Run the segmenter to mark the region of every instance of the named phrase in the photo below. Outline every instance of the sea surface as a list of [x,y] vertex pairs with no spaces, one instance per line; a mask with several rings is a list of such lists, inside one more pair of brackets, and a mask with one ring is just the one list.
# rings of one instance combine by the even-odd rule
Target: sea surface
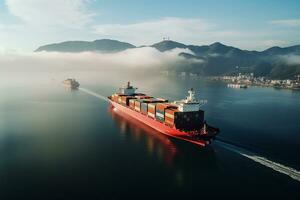
[[[83,71],[75,74],[67,72],[57,73],[43,72],[28,76],[18,74],[12,77],[6,76],[0,82],[0,199],[112,199],[130,197],[140,198],[151,197],[185,198],[189,197],[206,198],[219,197],[223,198],[227,196],[241,198],[252,197],[263,198],[284,197],[288,199],[300,199],[300,91],[280,90],[271,88],[251,87],[247,89],[239,89],[227,88],[224,83],[207,81],[203,79],[168,77],[160,75],[150,78],[147,74],[141,76]],[[185,98],[188,89],[192,87],[196,90],[198,98],[208,100],[207,104],[202,107],[208,123],[221,129],[221,133],[213,144],[205,148],[164,136],[145,125],[111,108],[105,97],[113,93],[121,85],[125,85],[129,79],[142,92],[155,96],[176,100]],[[61,81],[70,76],[76,77],[80,83],[82,90],[70,90],[62,86]]]

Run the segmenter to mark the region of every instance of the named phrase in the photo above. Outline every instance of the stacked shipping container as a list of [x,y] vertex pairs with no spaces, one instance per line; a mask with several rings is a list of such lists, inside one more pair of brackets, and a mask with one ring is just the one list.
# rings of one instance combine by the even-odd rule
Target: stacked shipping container
[[129,102],[131,99],[135,99],[135,97],[133,96],[121,96],[121,104],[127,106],[129,106]]
[[134,109],[139,112],[140,112],[141,108],[141,102],[137,100],[133,101],[135,102],[135,108]]
[[178,109],[176,108],[166,108],[165,111],[165,123],[170,126],[173,127],[174,125],[174,120],[176,112],[178,112]]
[[129,107],[132,109],[136,108],[135,107],[135,99],[130,99],[129,102]]
[[146,102],[142,102],[141,105],[141,113],[145,114],[146,115],[147,115],[148,109],[148,103]]
[[149,116],[154,119],[155,118],[156,106],[157,103],[149,103],[147,109],[148,107],[148,116]]
[[164,122],[165,120],[165,109],[170,108],[174,108],[174,109],[178,108],[174,105],[165,103],[158,103],[156,106],[156,119],[159,121]]
[[156,113],[155,117],[156,115],[156,120],[161,121],[159,122],[164,122],[164,109],[167,108],[168,105],[167,104],[159,103],[156,105],[156,111],[155,115]]
[[204,120],[204,111],[183,112],[179,112],[176,105],[168,103],[166,99],[158,99],[148,96],[141,94],[131,96],[125,95],[115,94],[111,96],[112,100],[121,104],[125,106],[129,106],[132,109],[142,113],[165,124],[180,130],[190,131],[195,130],[199,130],[203,126]]

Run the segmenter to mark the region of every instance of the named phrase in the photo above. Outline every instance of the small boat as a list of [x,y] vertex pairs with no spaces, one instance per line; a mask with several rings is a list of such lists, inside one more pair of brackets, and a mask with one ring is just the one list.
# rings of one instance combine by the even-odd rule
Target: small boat
[[80,85],[79,82],[78,83],[75,79],[69,78],[65,80],[64,79],[63,84],[67,87],[73,89],[78,89]]
[[249,87],[245,84],[227,84],[227,87],[234,88],[246,88]]

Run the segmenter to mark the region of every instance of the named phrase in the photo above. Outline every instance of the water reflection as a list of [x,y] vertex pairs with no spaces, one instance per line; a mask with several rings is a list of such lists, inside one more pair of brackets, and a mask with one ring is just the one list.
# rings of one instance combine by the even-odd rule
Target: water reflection
[[69,86],[63,85],[62,85],[65,91],[70,92],[78,91],[80,89],[78,88],[73,88]]
[[108,110],[114,121],[120,129],[120,134],[128,141],[132,141],[144,145],[150,155],[156,157],[161,161],[166,164],[167,171],[171,172],[172,184],[179,189],[184,189],[191,190],[188,186],[193,180],[198,179],[204,182],[209,182],[213,179],[219,180],[217,172],[219,168],[216,153],[213,147],[202,148],[199,146],[186,142],[173,139],[161,134],[144,124],[119,111],[115,110],[110,106]]
[[120,132],[124,138],[134,141],[138,143],[145,143],[148,153],[152,155],[157,157],[164,162],[169,165],[171,165],[175,156],[179,153],[179,151],[174,142],[170,140],[167,136],[160,134],[156,131],[144,124],[132,118],[121,112],[119,112],[110,106],[108,110],[114,120],[119,128],[120,128]]
[[[117,125],[120,129],[121,136],[128,140],[143,144],[144,144],[147,149],[148,154],[155,155],[161,160],[168,164],[175,166],[179,168],[186,167],[190,164],[193,165],[197,160],[201,163],[202,167],[205,167],[204,160],[214,160],[215,155],[215,151],[214,147],[210,146],[203,148],[197,145],[192,144],[184,141],[173,139],[160,133],[148,126],[121,112],[114,109],[110,105],[108,110],[113,119]],[[209,161],[207,164],[212,164]]]

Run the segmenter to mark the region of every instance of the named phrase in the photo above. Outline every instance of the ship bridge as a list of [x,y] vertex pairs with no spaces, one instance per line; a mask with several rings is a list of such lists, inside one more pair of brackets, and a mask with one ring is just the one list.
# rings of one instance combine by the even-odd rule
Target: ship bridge
[[129,81],[128,80],[127,86],[119,88],[119,94],[126,95],[134,95],[136,90],[138,89],[131,86]]
[[188,92],[189,94],[185,99],[178,101],[174,101],[174,102],[178,107],[178,111],[181,112],[186,112],[199,111],[201,106],[207,103],[207,100],[199,100],[195,98],[195,93],[192,87]]

